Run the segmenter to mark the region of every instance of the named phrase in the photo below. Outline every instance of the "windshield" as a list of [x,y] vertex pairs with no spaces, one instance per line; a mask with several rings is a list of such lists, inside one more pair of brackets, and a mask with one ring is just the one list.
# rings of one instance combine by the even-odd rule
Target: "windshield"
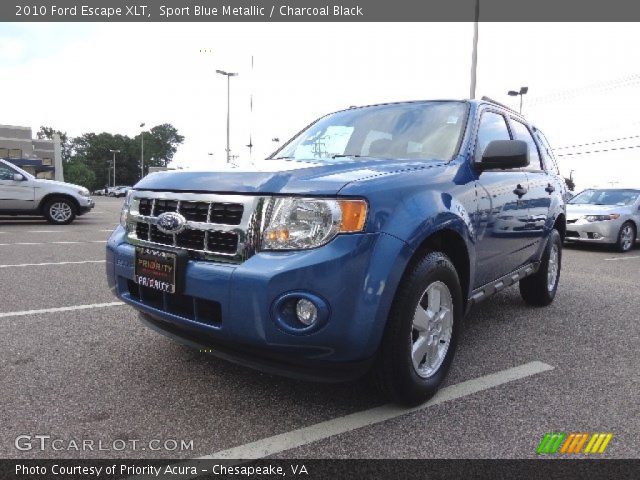
[[636,190],[608,189],[596,189],[592,190],[586,190],[582,192],[569,201],[570,204],[581,204],[604,205],[632,205],[638,198],[640,191]]
[[350,109],[325,116],[310,126],[271,158],[289,158],[299,160],[332,160],[339,161],[343,157],[365,157],[403,159],[425,159],[450,160],[455,156],[464,128],[466,118],[467,104],[462,102],[422,102],[418,103],[393,104]]

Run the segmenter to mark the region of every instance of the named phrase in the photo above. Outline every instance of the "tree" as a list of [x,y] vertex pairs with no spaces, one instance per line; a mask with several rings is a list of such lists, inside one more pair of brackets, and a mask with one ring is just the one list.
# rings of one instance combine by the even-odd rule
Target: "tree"
[[83,186],[91,190],[96,190],[96,174],[78,157],[77,157],[63,164],[64,175],[67,182]]
[[[184,136],[178,134],[177,129],[170,124],[166,123],[154,127],[144,133],[144,149],[145,167],[154,166],[166,167],[172,160],[177,148],[184,140]],[[141,147],[141,134],[134,138],[139,150]]]
[[565,178],[565,182],[567,186],[567,188],[571,191],[575,191],[575,183],[573,179],[571,178]]
[[41,126],[39,130],[36,134],[38,139],[44,139],[53,140],[53,135],[57,133],[60,137],[61,145],[61,154],[63,162],[66,162],[70,160],[72,155],[72,140],[68,136],[66,132],[62,132],[51,127]]
[[[120,150],[116,155],[116,185],[134,185],[140,178],[141,142],[140,134],[133,138],[127,136],[103,132],[98,134],[94,133],[86,133],[73,139],[72,143],[73,159],[77,159],[93,172],[95,177],[89,189],[93,190],[113,184],[113,154],[110,150]],[[171,124],[161,124],[144,133],[145,168],[152,166],[167,166],[172,159],[179,145],[185,140]]]

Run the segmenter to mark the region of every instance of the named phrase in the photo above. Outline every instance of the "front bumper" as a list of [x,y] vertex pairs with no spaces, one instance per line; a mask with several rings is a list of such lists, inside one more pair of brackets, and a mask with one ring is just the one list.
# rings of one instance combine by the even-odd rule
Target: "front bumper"
[[79,208],[78,215],[82,215],[89,212],[91,210],[95,207],[95,203],[93,199],[89,197],[82,197],[79,201]]
[[566,241],[573,242],[579,242],[602,243],[606,244],[611,243],[616,243],[618,239],[618,234],[623,222],[621,219],[593,222],[588,222],[581,218],[572,223],[567,222]]
[[[123,227],[118,227],[107,243],[107,274],[109,286],[118,297],[141,312],[145,323],[164,334],[213,354],[251,367],[296,377],[320,380],[344,380],[362,375],[374,359],[384,328],[393,296],[405,264],[411,253],[404,242],[386,234],[365,234],[341,235],[324,247],[300,252],[261,252],[240,264],[227,264],[190,259],[186,265],[183,291],[178,295],[146,293],[134,283],[134,247],[126,242]],[[306,332],[296,332],[285,329],[274,317],[272,308],[277,299],[289,292],[304,292],[324,299],[329,306],[329,318],[320,328]]]

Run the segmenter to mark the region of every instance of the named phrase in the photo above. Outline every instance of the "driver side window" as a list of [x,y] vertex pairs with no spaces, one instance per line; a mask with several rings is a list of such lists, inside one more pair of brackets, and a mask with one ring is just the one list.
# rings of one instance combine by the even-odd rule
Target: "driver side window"
[[478,162],[481,160],[484,151],[490,142],[496,140],[511,140],[510,135],[504,116],[498,113],[490,111],[487,111],[482,113],[477,135],[475,153],[475,161]]
[[16,172],[12,169],[4,164],[0,164],[0,180],[13,180],[14,174],[18,173]]

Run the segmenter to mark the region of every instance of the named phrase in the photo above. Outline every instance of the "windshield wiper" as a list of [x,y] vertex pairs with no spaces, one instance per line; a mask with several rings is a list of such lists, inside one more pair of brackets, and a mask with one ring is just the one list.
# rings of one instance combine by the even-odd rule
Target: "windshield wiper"
[[294,157],[290,156],[280,156],[282,157],[277,157],[273,158],[273,160],[284,159],[294,159]]
[[338,158],[349,157],[358,158],[362,156],[358,154],[335,154],[330,157],[333,159]]

